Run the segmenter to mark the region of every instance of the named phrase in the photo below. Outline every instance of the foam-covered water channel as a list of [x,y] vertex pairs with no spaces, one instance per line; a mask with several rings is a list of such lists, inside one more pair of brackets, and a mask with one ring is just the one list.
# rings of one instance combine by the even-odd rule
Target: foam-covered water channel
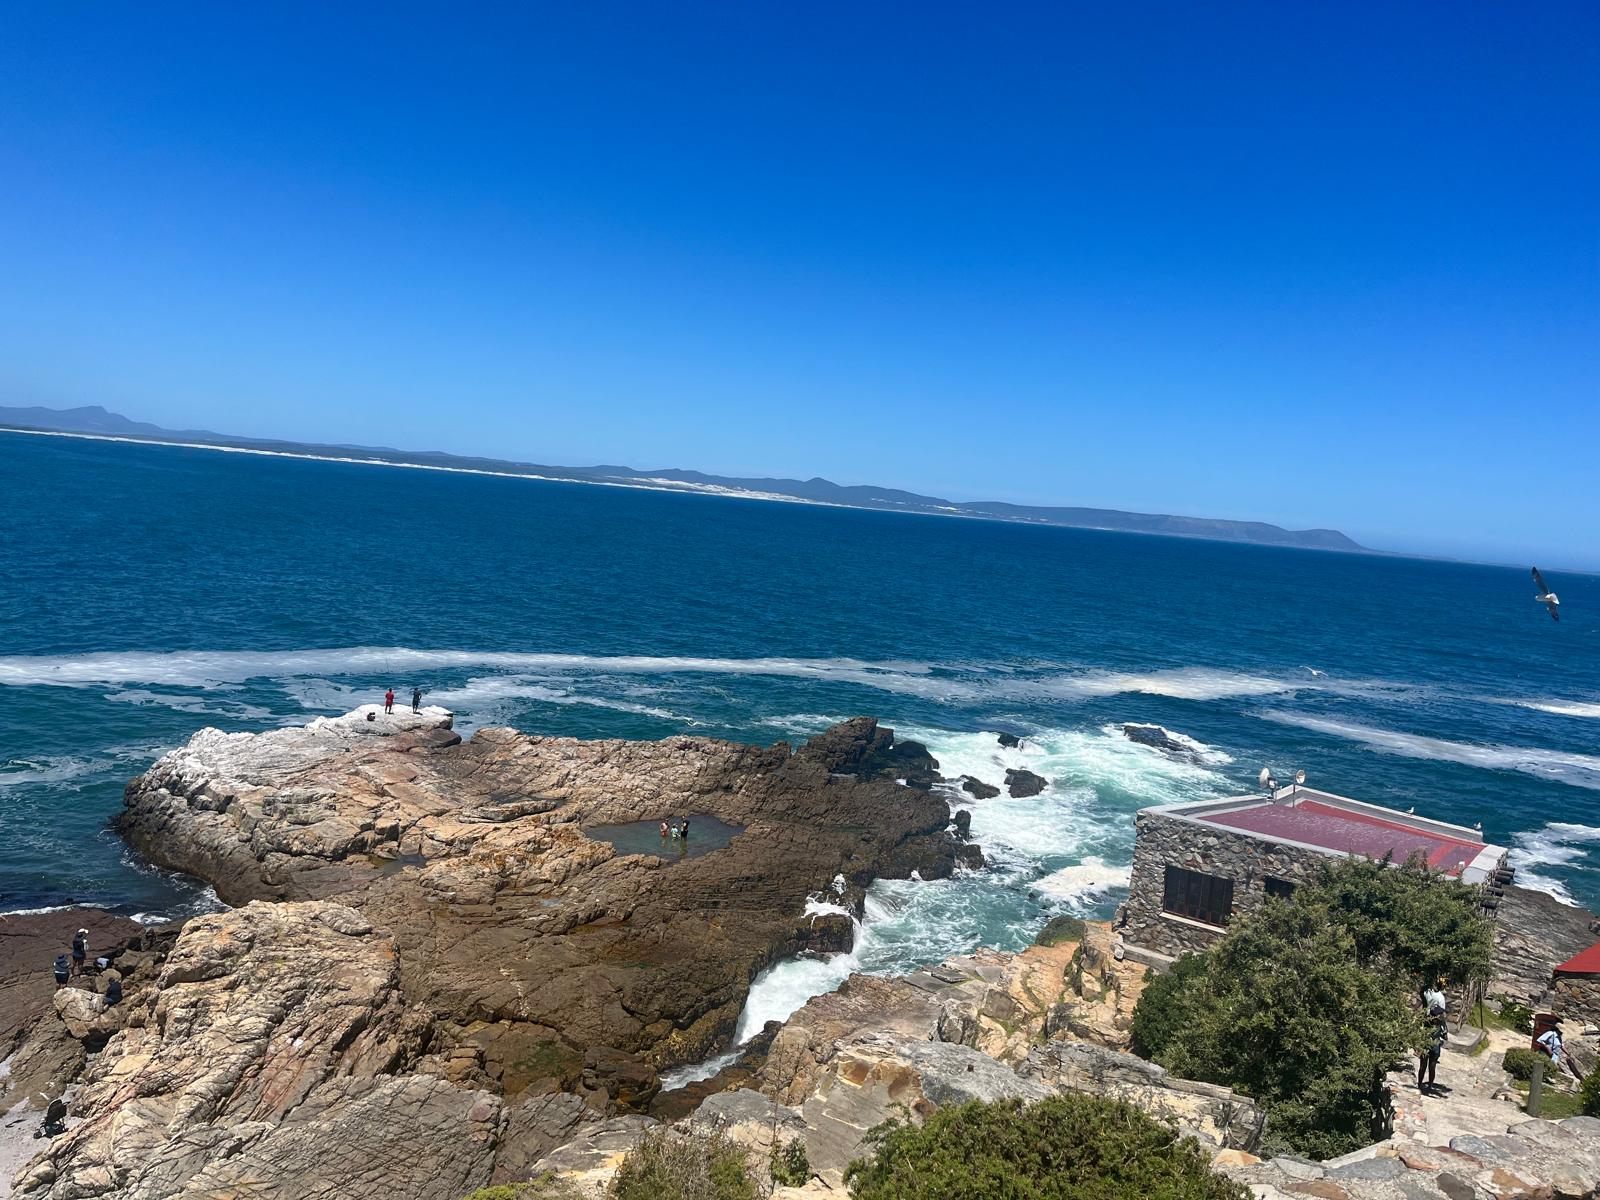
[[[621,854],[644,854],[656,856],[670,863],[704,855],[726,847],[733,838],[744,831],[744,827],[731,825],[702,814],[688,814],[687,817],[668,819],[669,833],[663,834],[661,821],[644,821],[584,827],[583,832],[589,839],[608,842]],[[674,836],[670,831],[671,826],[681,824],[686,819],[689,825],[688,836]]]

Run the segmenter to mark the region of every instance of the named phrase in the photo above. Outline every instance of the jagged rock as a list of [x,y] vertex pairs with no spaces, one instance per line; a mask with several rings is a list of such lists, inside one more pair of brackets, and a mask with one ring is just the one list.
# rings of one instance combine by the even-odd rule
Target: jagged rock
[[972,815],[969,810],[961,809],[953,814],[952,821],[958,837],[964,840],[969,839],[971,835],[971,823]]
[[[944,877],[969,853],[951,832],[945,800],[895,780],[932,775],[938,764],[916,743],[901,744],[869,717],[841,723],[796,751],[682,737],[654,743],[530,737],[507,729],[482,729],[466,742],[427,713],[386,726],[352,716],[256,735],[203,731],[129,785],[120,829],[147,857],[209,879],[225,901],[336,899],[394,937],[405,993],[481,1051],[484,1073],[508,1094],[545,1079],[566,1088],[581,1086],[584,1051],[598,1045],[641,1056],[658,1068],[703,1059],[732,1034],[752,977],[776,957],[803,949],[817,936],[830,948],[841,943],[842,927],[815,928],[803,914],[807,898],[841,876],[857,892],[878,875]],[[746,829],[726,849],[668,865],[657,855],[623,855],[582,832],[589,826],[701,813]]]
[[695,1110],[688,1123],[693,1128],[712,1133],[720,1133],[749,1150],[759,1169],[770,1161],[776,1149],[796,1138],[804,1138],[806,1131],[805,1121],[797,1110],[777,1103],[759,1092],[747,1088],[721,1092],[709,1097]]
[[1122,728],[1125,737],[1136,743],[1154,748],[1173,757],[1193,762],[1200,762],[1200,756],[1195,745],[1159,725],[1151,724],[1125,723]]
[[1038,795],[1048,787],[1048,780],[1026,769],[1007,769],[1005,775],[1006,788],[1013,798],[1025,798]]
[[1164,1068],[1132,1055],[1085,1042],[1055,1040],[1034,1049],[1018,1067],[1018,1075],[1050,1085],[1053,1089],[1085,1092],[1125,1100],[1220,1147],[1255,1150],[1265,1127],[1264,1112],[1250,1099],[1224,1087],[1173,1077]]
[[501,1100],[429,1075],[401,1074],[419,1060],[430,1032],[428,1017],[403,1001],[393,941],[346,907],[316,903],[258,904],[189,922],[167,959],[156,984],[139,992],[136,1010],[91,1066],[73,1106],[83,1120],[49,1145],[16,1179],[14,1197],[35,1200],[114,1196],[122,1200],[161,1200],[243,1193],[265,1198],[316,1196],[341,1200],[394,1192],[425,1200],[453,1200],[490,1178],[501,1119]]
[[977,799],[983,800],[998,797],[1001,793],[1001,789],[977,779],[972,776],[968,775],[962,777],[962,790]]
[[585,1091],[602,1094],[608,1099],[607,1112],[613,1108],[634,1112],[644,1112],[661,1088],[655,1068],[638,1056],[603,1046],[591,1046],[585,1053],[582,1086]]
[[[150,937],[133,921],[95,909],[75,908],[60,912],[10,915],[4,919],[0,941],[0,1060],[13,1059],[9,1074],[0,1074],[0,1114],[27,1098],[39,1110],[59,1094],[85,1056],[83,1046],[69,1034],[55,1012],[56,985],[50,966],[57,955],[66,953],[77,928],[87,928],[90,954],[124,955],[130,942],[140,946]],[[83,986],[93,987],[93,975],[73,981]]]
[[1016,748],[1022,746],[1022,739],[1016,735],[1008,733],[999,733],[997,740],[999,745],[1003,748]]

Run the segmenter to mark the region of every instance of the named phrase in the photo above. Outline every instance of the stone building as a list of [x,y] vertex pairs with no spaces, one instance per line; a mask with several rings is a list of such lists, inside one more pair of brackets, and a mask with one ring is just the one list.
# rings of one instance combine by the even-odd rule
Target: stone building
[[1219,938],[1234,915],[1254,910],[1272,896],[1288,896],[1330,857],[1359,855],[1402,862],[1420,852],[1434,869],[1469,883],[1486,883],[1505,861],[1505,848],[1487,844],[1477,831],[1302,787],[1286,787],[1267,794],[1146,808],[1136,816],[1136,841],[1129,896],[1122,914],[1124,938],[1132,954],[1168,958],[1203,949]]
[[1581,1022],[1587,1027],[1600,1026],[1600,942],[1592,946],[1555,967],[1552,973],[1552,1010],[1560,1017]]

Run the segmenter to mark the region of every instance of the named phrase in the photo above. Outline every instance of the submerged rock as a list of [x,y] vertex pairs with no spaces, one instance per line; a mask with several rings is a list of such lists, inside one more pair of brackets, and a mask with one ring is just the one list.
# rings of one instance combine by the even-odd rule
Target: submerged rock
[[1201,753],[1194,743],[1156,724],[1124,723],[1122,729],[1125,737],[1136,743],[1154,748],[1174,757],[1193,762],[1201,762]]

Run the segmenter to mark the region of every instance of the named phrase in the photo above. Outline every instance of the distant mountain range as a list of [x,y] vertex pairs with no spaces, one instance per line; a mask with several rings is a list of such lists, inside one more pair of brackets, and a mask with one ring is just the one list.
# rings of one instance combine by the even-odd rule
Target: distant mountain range
[[237,437],[200,430],[172,430],[129,419],[98,406],[62,409],[0,406],[0,427],[217,447],[318,458],[346,459],[444,469],[832,505],[871,510],[907,512],[1294,547],[1347,551],[1365,549],[1343,533],[1330,529],[1288,530],[1268,523],[1129,512],[1098,508],[1027,506],[993,501],[961,503],[901,490],[861,485],[840,485],[819,477],[808,480],[728,477],[681,469],[641,470],[620,466],[559,467],[429,451],[417,452],[378,447],[335,445]]

